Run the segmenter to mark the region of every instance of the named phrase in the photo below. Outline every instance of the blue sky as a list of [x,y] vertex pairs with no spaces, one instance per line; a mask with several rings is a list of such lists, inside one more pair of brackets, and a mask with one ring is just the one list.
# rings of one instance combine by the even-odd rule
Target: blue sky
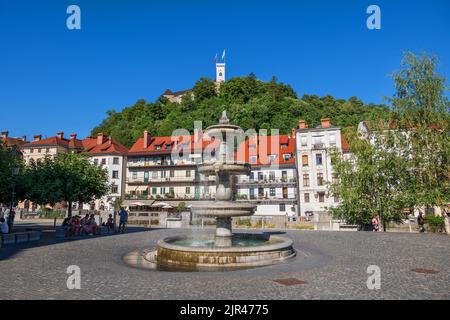
[[[14,136],[41,134],[52,137],[58,131],[75,132],[84,137],[106,117],[105,112],[110,109],[120,110],[141,98],[153,101],[167,88],[178,90],[190,88],[201,76],[214,77],[214,55],[227,49],[227,77],[242,76],[254,72],[261,80],[268,80],[275,74],[280,81],[291,84],[298,94],[330,94],[339,98],[358,97],[367,102],[379,103],[393,92],[391,73],[399,68],[402,52],[406,50],[418,53],[423,50],[439,56],[443,75],[450,76],[450,1],[359,0],[329,1],[322,0],[294,1],[233,0],[229,1],[194,0],[190,1],[162,0],[158,1],[42,0],[38,1],[0,0],[0,130],[8,130]],[[368,30],[366,26],[366,9],[372,3],[381,7],[382,30]],[[77,4],[81,9],[81,30],[68,30],[66,26],[66,9],[71,4]]]

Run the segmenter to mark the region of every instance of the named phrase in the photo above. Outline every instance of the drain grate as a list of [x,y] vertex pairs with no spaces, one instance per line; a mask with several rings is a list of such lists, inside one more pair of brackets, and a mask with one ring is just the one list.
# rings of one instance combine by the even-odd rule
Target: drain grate
[[438,271],[430,269],[418,268],[414,269],[411,270],[417,273],[428,274],[437,274],[438,272]]
[[308,282],[294,278],[288,278],[286,279],[279,279],[273,280],[273,281],[286,286],[291,286],[296,285],[305,284]]

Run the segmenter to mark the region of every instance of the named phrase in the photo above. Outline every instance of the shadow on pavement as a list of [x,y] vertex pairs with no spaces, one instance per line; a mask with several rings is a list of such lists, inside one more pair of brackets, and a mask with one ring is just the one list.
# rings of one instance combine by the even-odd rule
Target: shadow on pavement
[[0,261],[12,258],[14,256],[22,251],[34,248],[68,242],[83,241],[97,238],[112,237],[120,236],[121,235],[159,230],[161,228],[152,228],[133,226],[128,226],[125,233],[113,233],[91,236],[87,235],[83,236],[78,236],[63,238],[56,238],[56,231],[52,225],[41,225],[34,223],[27,223],[14,226],[14,233],[28,231],[41,231],[41,238],[39,241],[22,243],[20,244],[3,245],[0,249]]

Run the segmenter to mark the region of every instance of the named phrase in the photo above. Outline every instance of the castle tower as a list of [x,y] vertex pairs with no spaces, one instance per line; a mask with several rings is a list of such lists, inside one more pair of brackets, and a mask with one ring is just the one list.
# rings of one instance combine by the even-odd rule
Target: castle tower
[[220,83],[225,82],[225,68],[226,64],[224,63],[216,63],[216,83]]

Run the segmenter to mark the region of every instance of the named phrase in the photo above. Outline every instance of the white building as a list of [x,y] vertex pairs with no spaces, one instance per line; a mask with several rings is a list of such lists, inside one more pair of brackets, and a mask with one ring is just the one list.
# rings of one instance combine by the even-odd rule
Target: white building
[[319,215],[328,212],[330,208],[336,206],[340,200],[331,195],[328,189],[328,185],[333,181],[334,177],[331,161],[331,151],[334,149],[343,152],[348,152],[348,146],[341,132],[341,128],[335,126],[331,124],[330,119],[321,119],[321,125],[315,128],[309,128],[305,121],[299,121],[299,125],[296,131],[296,149],[298,180],[298,188],[300,207],[300,216],[306,216]]
[[[111,186],[111,190],[109,194],[101,199],[96,201],[95,204],[94,209],[99,210],[109,211],[113,209],[112,203],[118,198],[124,197],[125,187],[125,180],[127,157],[128,149],[119,143],[115,141],[110,137],[105,137],[103,133],[99,133],[97,137],[98,138],[90,137],[82,141],[86,152],[89,154],[91,162],[106,169],[108,173],[109,183]],[[84,209],[92,209],[92,204],[88,205],[84,205]]]
[[[236,201],[242,201],[257,204],[257,209],[254,216],[277,217],[281,217],[287,220],[293,220],[297,215],[297,190],[295,157],[295,131],[291,135],[269,136],[259,136],[257,144],[252,138],[242,144],[246,151],[245,161],[251,165],[252,170],[250,176],[239,176],[236,183],[237,189]],[[241,148],[239,152],[244,152]]]

